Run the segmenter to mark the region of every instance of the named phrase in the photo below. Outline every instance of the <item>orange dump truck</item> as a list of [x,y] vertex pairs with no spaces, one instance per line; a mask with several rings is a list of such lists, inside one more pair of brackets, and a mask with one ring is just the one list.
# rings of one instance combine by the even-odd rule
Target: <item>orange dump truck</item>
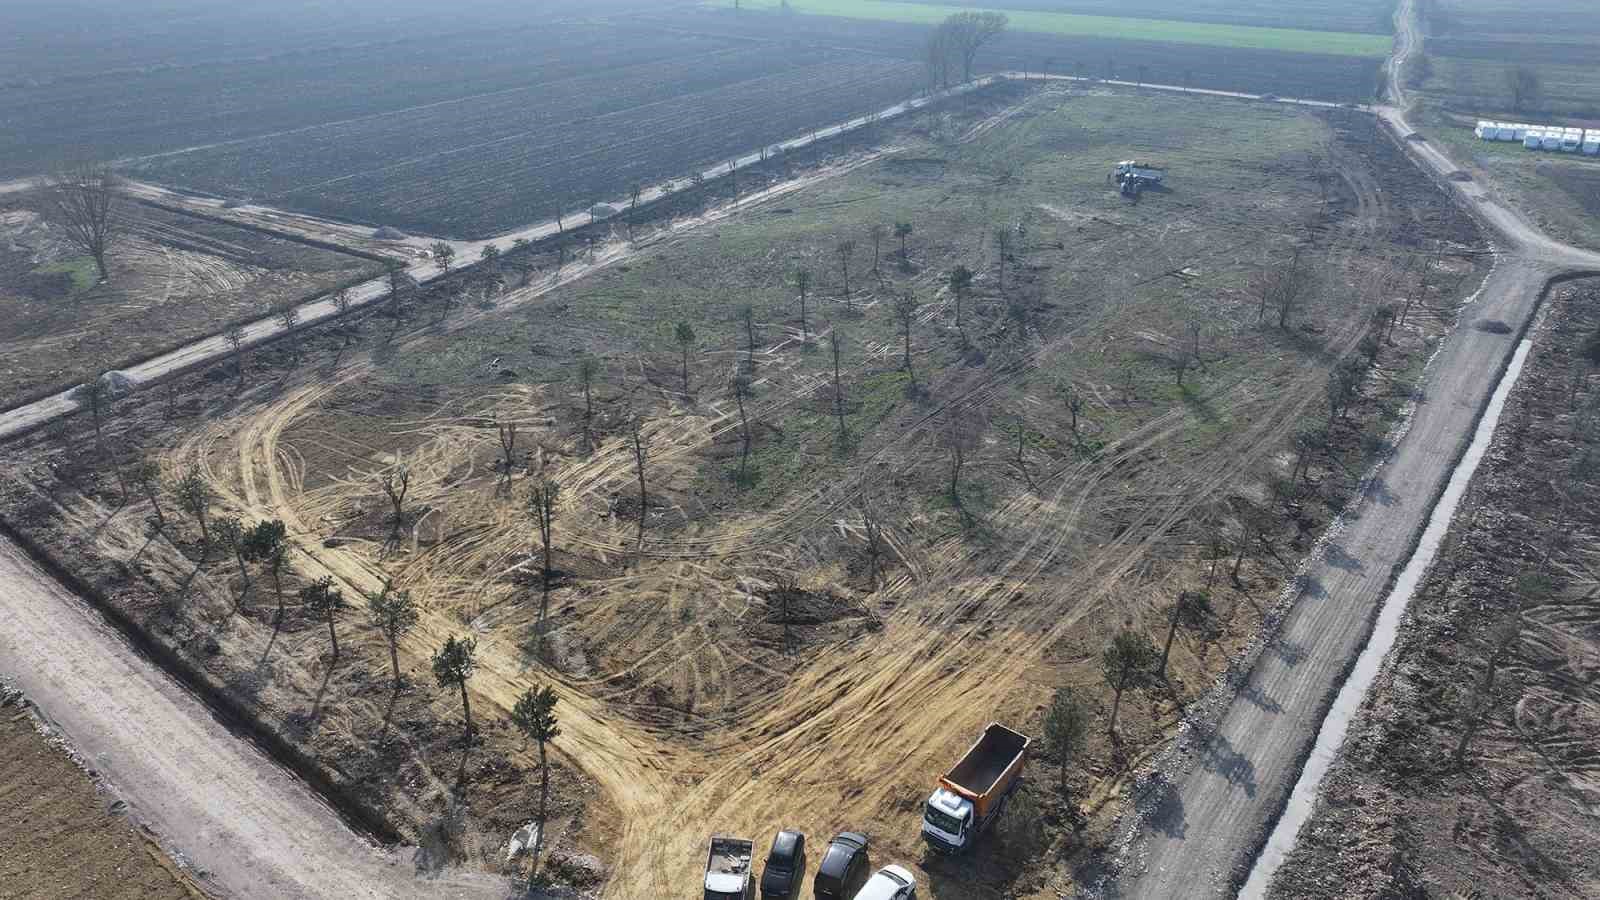
[[945,853],[956,853],[967,849],[984,830],[998,818],[1010,794],[1019,782],[1030,742],[1027,737],[997,723],[992,723],[939,783],[925,805],[922,834],[931,849]]

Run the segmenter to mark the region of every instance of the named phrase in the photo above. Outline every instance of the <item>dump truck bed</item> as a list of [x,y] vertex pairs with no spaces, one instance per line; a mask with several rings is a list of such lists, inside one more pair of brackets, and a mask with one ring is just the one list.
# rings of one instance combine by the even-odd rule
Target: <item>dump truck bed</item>
[[994,790],[1001,779],[1025,751],[1028,744],[1028,738],[994,722],[986,728],[983,734],[945,777],[945,781],[969,794],[982,797]]
[[741,896],[746,889],[754,848],[753,841],[720,836],[716,836],[711,839],[707,862],[704,886],[707,896]]

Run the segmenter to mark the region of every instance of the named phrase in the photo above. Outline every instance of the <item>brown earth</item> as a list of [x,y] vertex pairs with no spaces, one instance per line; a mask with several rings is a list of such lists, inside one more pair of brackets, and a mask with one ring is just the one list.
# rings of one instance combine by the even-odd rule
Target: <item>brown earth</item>
[[[1596,478],[1599,396],[1595,362],[1583,355],[1600,330],[1600,290],[1590,281],[1555,291],[1532,338],[1536,343],[1507,404],[1491,448],[1453,521],[1442,551],[1410,607],[1401,635],[1323,786],[1318,808],[1272,886],[1272,898],[1487,897],[1591,898],[1600,895],[1600,761],[1595,736],[1600,733],[1600,607],[1592,559],[1600,538],[1600,494]],[[1478,728],[1460,766],[1452,758],[1465,729],[1465,712],[1484,685],[1489,657],[1512,629]]]
[[203,897],[179,868],[125,816],[123,803],[101,787],[61,739],[45,730],[21,697],[0,687],[0,897],[15,900],[30,898],[94,898],[98,900],[193,900]]

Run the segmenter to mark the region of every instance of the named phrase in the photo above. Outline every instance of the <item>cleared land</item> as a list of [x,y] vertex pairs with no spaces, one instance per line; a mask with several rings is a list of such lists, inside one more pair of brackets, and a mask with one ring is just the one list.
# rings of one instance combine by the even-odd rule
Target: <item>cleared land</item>
[[121,801],[98,788],[94,778],[72,758],[58,738],[41,732],[18,696],[0,686],[0,897],[17,898],[91,897],[112,900],[189,900],[200,897],[169,859],[124,816]]
[[[1180,707],[1211,682],[1259,625],[1259,604],[1278,593],[1289,561],[1343,502],[1449,313],[1450,284],[1471,270],[1447,251],[1474,235],[1363,118],[1264,105],[1048,89],[1016,106],[931,114],[883,137],[893,156],[838,160],[839,176],[726,215],[714,210],[598,246],[581,279],[552,277],[553,258],[529,282],[464,313],[443,304],[463,282],[431,288],[410,324],[371,319],[356,332],[314,334],[298,371],[279,353],[261,353],[238,394],[225,368],[185,381],[194,390],[174,418],[136,394],[112,428],[176,476],[194,470],[217,491],[213,514],[284,519],[294,540],[283,629],[274,641],[274,595],[259,573],[236,616],[237,567],[216,557],[196,576],[198,527],[176,517],[149,543],[132,520],[153,510],[137,500],[103,526],[117,488],[85,453],[86,422],[66,422],[9,462],[4,513],[77,568],[327,769],[340,787],[414,837],[447,820],[450,771],[468,758],[465,858],[478,861],[526,806],[530,755],[496,725],[469,751],[455,727],[459,701],[415,678],[388,744],[383,644],[361,624],[345,619],[338,662],[292,592],[325,573],[356,595],[389,577],[425,602],[424,628],[402,645],[402,666],[413,671],[447,634],[473,633],[481,641],[474,714],[495,722],[526,685],[550,681],[562,696],[560,751],[583,765],[553,792],[564,801],[594,785],[596,810],[562,826],[563,839],[618,861],[607,888],[619,897],[669,897],[693,879],[709,829],[767,838],[781,824],[819,834],[850,825],[872,832],[877,861],[910,861],[938,897],[1055,896],[1106,834],[1124,780],[1168,735]],[[991,717],[1038,734],[1040,704],[1063,683],[1088,701],[1097,727],[1062,796],[1040,765],[1012,819],[974,860],[921,859],[917,810],[934,777]],[[1183,588],[1211,591],[1213,615],[1174,644],[1170,686],[1123,697],[1117,741],[1104,736],[1111,698],[1096,669],[1106,639],[1124,625],[1161,639],[1172,599]],[[1297,482],[1289,434],[1329,420],[1323,393],[1331,366],[1358,355],[1375,306],[1404,284],[1415,304],[1310,462],[1312,478]],[[538,595],[524,497],[539,473],[561,482],[548,645],[535,653]],[[1314,284],[1283,317],[1263,315],[1251,285],[1299,252]],[[1174,167],[1171,187],[1130,205],[1105,180],[1111,162],[1152,155]],[[412,526],[394,538],[376,478],[403,462],[411,474]],[[569,372],[583,352],[602,360],[591,421]],[[643,415],[648,497],[639,503],[626,422]],[[841,334],[845,433],[838,433],[827,335]],[[751,375],[749,455],[730,377]],[[1430,288],[1417,289],[1393,248],[1432,260]],[[874,255],[869,226],[911,223],[903,258],[892,235]],[[867,511],[885,531],[877,578],[864,551]],[[959,263],[977,273],[959,314],[946,276]],[[506,473],[494,425],[513,422],[521,435]],[[910,368],[893,301],[912,295]],[[813,275],[804,324],[791,275],[801,267]],[[692,323],[688,384],[673,329]],[[950,487],[954,447],[963,448],[960,481]],[[837,247],[853,238],[847,277]]]
[[[1381,35],[1256,26],[1243,26],[1201,21],[1169,21],[1161,19],[1008,8],[1004,6],[1012,29],[1037,33],[1201,44],[1218,47],[1252,48],[1380,58],[1388,54],[1390,39]],[[933,25],[966,8],[997,8],[990,6],[960,6],[920,3],[907,0],[789,0],[787,7],[797,13]],[[749,5],[757,9],[779,9],[783,0],[757,0]],[[734,0],[722,0],[723,6],[732,7]]]
[[[1591,897],[1600,892],[1600,868],[1592,848],[1600,822],[1600,765],[1593,738],[1600,729],[1600,700],[1592,677],[1600,658],[1600,614],[1591,559],[1600,533],[1594,494],[1597,398],[1593,362],[1584,355],[1600,325],[1595,286],[1583,283],[1555,292],[1490,451],[1454,521],[1440,557],[1412,604],[1407,627],[1325,784],[1319,806],[1273,889],[1273,898],[1332,898],[1418,895]],[[1473,706],[1482,710],[1482,722],[1458,767],[1453,758]],[[1484,689],[1490,658],[1498,655],[1492,691]]]
[[125,202],[120,210],[125,236],[110,253],[111,281],[99,285],[95,264],[65,241],[60,228],[43,219],[27,194],[0,195],[0,319],[6,326],[0,337],[0,409],[84,381],[88,377],[221,329],[228,322],[264,315],[276,305],[367,277],[382,269],[374,260],[316,248],[222,223]]

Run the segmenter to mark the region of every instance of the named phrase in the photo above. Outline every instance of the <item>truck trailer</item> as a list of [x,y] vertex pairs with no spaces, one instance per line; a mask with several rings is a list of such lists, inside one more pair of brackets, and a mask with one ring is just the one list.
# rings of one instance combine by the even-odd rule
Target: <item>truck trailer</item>
[[1019,782],[1030,742],[1028,738],[998,723],[991,723],[951,770],[943,777],[925,805],[921,832],[930,848],[939,853],[958,853],[968,848],[1000,815],[1009,796]]
[[754,900],[753,883],[751,879],[751,865],[754,847],[753,841],[719,835],[711,837],[704,881],[704,900]]

